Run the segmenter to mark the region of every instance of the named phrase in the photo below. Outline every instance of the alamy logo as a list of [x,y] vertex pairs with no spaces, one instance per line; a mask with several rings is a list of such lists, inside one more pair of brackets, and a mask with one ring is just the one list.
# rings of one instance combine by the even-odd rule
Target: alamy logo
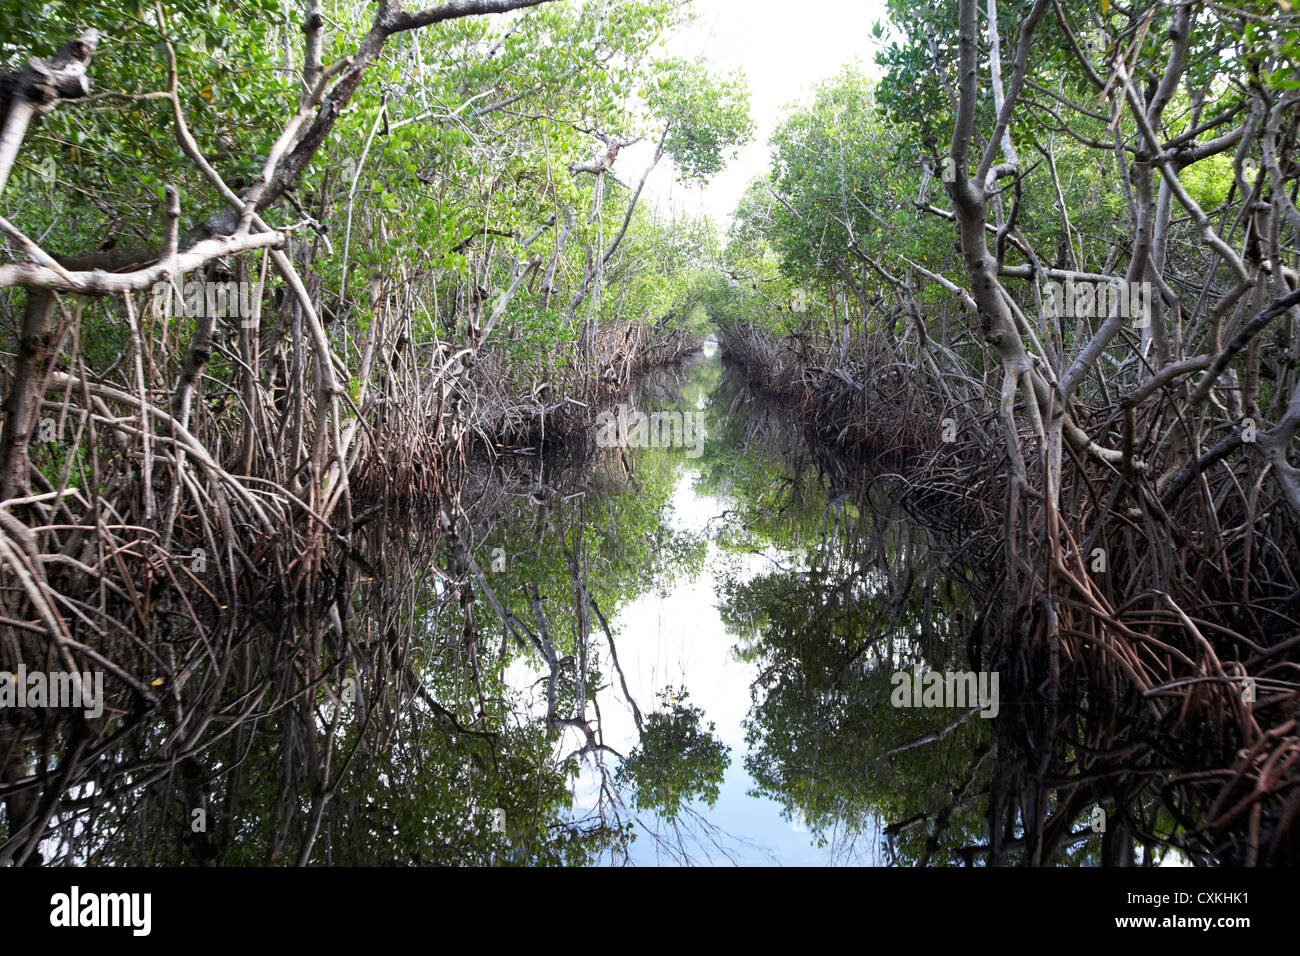
[[78,886],[73,885],[69,893],[56,893],[51,898],[50,925],[56,927],[131,927],[135,936],[148,936],[151,931],[151,893],[81,893]]
[[704,412],[658,411],[647,414],[638,410],[630,410],[626,404],[619,404],[617,414],[607,411],[599,413],[596,420],[597,430],[596,440],[599,447],[648,447],[657,448],[680,447],[687,448],[687,457],[698,457],[703,453],[704,431]]
[[98,718],[103,713],[103,672],[92,673],[27,671],[26,666],[20,664],[17,672],[0,671],[0,709],[15,707],[84,709],[85,717]]
[[999,672],[921,672],[918,667],[917,672],[897,671],[891,677],[892,690],[891,703],[896,707],[939,707],[954,708],[979,707],[981,717],[992,718],[999,713]]
[[245,320],[244,324],[251,326],[255,303],[249,281],[213,281],[202,279],[188,279],[180,288],[180,303],[175,303],[175,288],[173,283],[161,281],[154,284],[152,290],[154,302],[161,314],[176,315],[178,311],[191,318],[197,317],[238,318]]
[[1120,280],[1078,280],[1067,278],[1065,282],[1048,281],[1043,284],[1043,312],[1048,317],[1084,317],[1117,315],[1136,319],[1139,326],[1144,326],[1150,315],[1153,295],[1151,282],[1128,283]]

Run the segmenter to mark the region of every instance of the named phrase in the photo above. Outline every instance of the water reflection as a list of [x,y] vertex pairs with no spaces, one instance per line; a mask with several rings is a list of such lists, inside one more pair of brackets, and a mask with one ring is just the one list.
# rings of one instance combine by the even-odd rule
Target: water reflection
[[[909,519],[889,497],[886,465],[854,465],[809,450],[785,409],[745,390],[711,349],[694,361],[647,378],[631,401],[641,412],[703,412],[703,448],[611,447],[575,440],[545,455],[511,453],[446,477],[464,510],[414,506],[366,523],[353,552],[331,575],[328,598],[307,608],[272,606],[187,629],[172,618],[179,653],[205,642],[157,710],[111,710],[101,724],[10,724],[2,739],[26,771],[2,790],[7,806],[0,861],[235,865],[326,864],[975,863],[987,862],[989,801],[999,760],[1017,759],[1005,741],[999,759],[990,720],[949,708],[893,707],[890,675],[906,668],[950,672],[979,666],[978,611],[966,583],[978,579],[972,555]],[[1094,863],[1098,843],[1062,838],[1041,862]],[[1008,843],[1016,841],[1016,809],[1006,808]]]
[[[899,710],[889,705],[890,674],[918,662],[938,671],[962,665],[972,614],[940,542],[914,526],[863,475],[810,455],[786,410],[763,401],[723,374],[717,357],[706,357],[684,375],[650,379],[636,401],[643,409],[701,409],[708,418],[702,457],[651,448],[620,452],[585,478],[582,511],[599,515],[586,537],[595,544],[590,587],[610,626],[606,641],[586,657],[598,684],[591,701],[600,718],[601,753],[590,751],[575,784],[575,811],[630,821],[635,842],[604,858],[618,862],[927,862],[973,842],[982,817],[974,795],[986,781],[987,728],[981,720],[954,722],[952,711]],[[518,552],[520,521],[497,521],[487,541]],[[535,658],[516,662],[516,684],[543,679]],[[527,579],[535,583],[537,555],[557,552],[553,536],[529,553]],[[583,622],[553,608],[582,648]],[[616,754],[631,758],[610,774],[604,759]],[[638,711],[648,702],[656,710],[647,720]],[[912,746],[931,737],[938,746]]]

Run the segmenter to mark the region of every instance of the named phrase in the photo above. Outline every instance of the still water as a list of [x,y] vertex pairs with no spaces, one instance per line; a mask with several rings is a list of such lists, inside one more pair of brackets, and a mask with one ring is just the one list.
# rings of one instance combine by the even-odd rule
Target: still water
[[[725,462],[743,457],[745,449],[719,447],[729,436],[716,385],[718,357],[706,346],[706,356],[683,372],[679,405],[704,419],[703,444],[714,443],[709,463],[697,464],[686,439],[675,449],[640,448],[639,468],[664,471],[669,494],[659,515],[669,535],[703,544],[702,560],[692,571],[675,576],[666,587],[628,595],[610,622],[628,689],[637,701],[654,701],[662,688],[674,688],[671,698],[691,701],[727,750],[730,760],[713,802],[689,798],[675,822],[654,811],[635,815],[635,836],[627,859],[637,864],[706,863],[819,865],[839,860],[880,861],[877,818],[868,813],[855,835],[810,833],[802,811],[776,794],[764,793],[746,765],[750,754],[746,730],[762,668],[754,656],[743,653],[742,635],[724,619],[724,589],[751,586],[768,574],[807,562],[809,548],[782,548],[777,542],[754,539],[719,541],[739,503],[734,478],[725,474]],[[634,751],[640,735],[631,710],[617,687],[607,686],[598,691],[605,740],[625,754]],[[600,773],[586,766],[575,784],[575,802],[579,815],[599,805]],[[522,659],[510,668],[511,683],[518,688],[535,681],[539,673]],[[675,403],[654,401],[653,392],[642,393],[638,408],[670,410]],[[603,674],[614,669],[606,652],[596,665]]]
[[[692,445],[689,427],[679,447],[602,449],[602,461],[579,477],[555,473],[545,478],[565,507],[580,499],[589,550],[590,586],[609,624],[608,635],[597,621],[587,654],[592,713],[598,713],[600,741],[612,750],[586,753],[572,782],[572,820],[619,819],[633,838],[591,862],[802,865],[892,862],[882,827],[904,821],[892,853],[910,853],[909,830],[925,833],[925,797],[950,792],[969,770],[972,748],[988,735],[978,721],[964,723],[930,748],[885,754],[953,721],[953,712],[903,712],[889,706],[890,673],[920,661],[939,670],[956,658],[969,617],[952,570],[942,579],[934,573],[940,543],[911,528],[862,477],[820,468],[789,424],[789,410],[770,405],[724,374],[720,357],[709,348],[695,362],[643,382],[631,405],[646,415],[699,414],[704,440]],[[506,668],[506,680],[530,720],[545,721],[547,669],[535,655],[520,655]],[[641,741],[652,712],[684,732],[647,763],[649,780],[619,775],[620,757],[651,752]],[[516,519],[487,534],[498,558],[538,554],[535,531]],[[692,733],[710,741],[726,762],[692,764],[704,747],[691,747]],[[581,751],[586,730],[566,727],[558,753]],[[632,701],[645,717],[639,733]],[[657,788],[656,772],[671,779]]]
[[[179,607],[158,606],[176,644],[225,648],[168,686],[163,709],[108,715],[93,748],[70,730],[62,763],[33,768],[25,790],[53,803],[51,837],[0,834],[0,857],[31,862],[156,865],[331,865],[980,864],[1014,862],[1023,842],[1022,801],[1007,779],[1029,779],[1051,833],[1035,862],[1065,865],[1096,863],[1105,840],[1124,851],[1119,825],[1100,836],[1082,822],[1095,798],[1086,793],[1061,807],[1055,766],[1034,755],[1034,729],[1068,760],[1073,746],[1035,704],[1004,698],[996,721],[968,708],[896,706],[894,675],[903,670],[956,671],[980,667],[981,559],[956,541],[907,517],[888,463],[856,464],[812,449],[792,423],[796,412],[752,393],[711,348],[692,360],[646,378],[619,414],[629,423],[546,450],[509,447],[491,461],[465,462],[449,477],[462,508],[452,517],[444,506],[359,508],[359,530],[321,600],[298,606],[255,600],[195,633]],[[657,418],[654,433],[635,424],[639,413]],[[990,820],[1001,832],[991,851]]]

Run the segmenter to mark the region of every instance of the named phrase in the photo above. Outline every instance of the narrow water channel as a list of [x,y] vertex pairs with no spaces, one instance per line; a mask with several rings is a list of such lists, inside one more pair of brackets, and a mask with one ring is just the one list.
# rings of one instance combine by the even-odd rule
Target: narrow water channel
[[[547,448],[505,448],[493,459],[466,462],[456,477],[462,511],[453,521],[442,508],[368,507],[325,600],[299,607],[256,598],[196,632],[176,610],[173,640],[228,648],[229,665],[162,686],[164,710],[110,715],[108,741],[63,777],[37,778],[62,792],[61,826],[39,846],[44,863],[264,865],[974,864],[988,863],[990,800],[1000,767],[1024,763],[1015,735],[1034,705],[1002,700],[1002,722],[976,708],[899,705],[895,677],[902,671],[956,672],[979,668],[979,557],[949,530],[943,535],[910,519],[894,496],[897,480],[887,463],[853,464],[808,445],[792,410],[751,391],[712,349],[647,377],[612,418],[623,425]],[[1101,840],[1072,807],[1048,864],[1097,863]],[[1007,804],[1003,846],[1014,852],[1020,832],[1015,804]]]
[[[708,346],[703,357],[683,371],[676,402],[655,402],[655,391],[641,391],[633,407],[648,414],[679,406],[704,418],[702,445],[711,449],[708,459],[690,453],[700,446],[638,449],[638,469],[663,472],[670,487],[661,519],[668,535],[702,546],[702,558],[687,571],[672,575],[664,587],[628,595],[610,623],[628,690],[636,701],[658,702],[666,689],[669,702],[690,701],[727,751],[729,763],[711,801],[695,795],[672,820],[656,810],[634,815],[636,838],[628,857],[631,862],[646,864],[694,862],[815,865],[838,861],[881,862],[875,814],[854,823],[856,832],[847,836],[838,821],[830,833],[810,832],[803,812],[778,792],[763,789],[750,767],[752,759],[763,759],[760,745],[751,750],[750,717],[763,668],[741,634],[753,628],[750,614],[739,627],[728,620],[726,593],[759,585],[765,575],[808,565],[811,549],[797,540],[735,534],[737,507],[748,504],[745,477],[737,470],[746,448],[721,445],[734,437],[728,418],[742,422],[744,405],[721,401],[732,396],[719,390],[720,356]],[[598,693],[604,739],[622,753],[632,753],[639,741],[637,724],[619,686],[606,686]],[[575,783],[576,807],[580,815],[599,805],[600,772],[588,765]],[[521,660],[511,671],[517,685],[538,679],[536,670]],[[607,652],[600,655],[598,671],[612,674],[613,664]],[[758,450],[770,457],[780,450],[761,443]],[[777,489],[788,475],[767,475]],[[621,494],[638,494],[631,486]]]
[[[600,751],[587,750],[573,781],[572,821],[619,820],[635,838],[599,856],[605,863],[882,864],[926,852],[911,841],[970,769],[972,750],[989,736],[979,720],[967,721],[936,744],[884,755],[952,722],[953,712],[902,711],[889,705],[890,674],[919,661],[940,670],[961,660],[970,617],[954,571],[935,573],[945,563],[942,542],[909,525],[865,475],[814,457],[791,425],[791,413],[752,394],[724,369],[716,350],[709,348],[685,367],[650,377],[631,399],[628,414],[699,414],[703,437],[685,436],[678,447],[642,447],[629,428],[627,446],[606,449],[578,475],[552,471],[544,481],[565,509],[580,501],[585,538],[590,588],[610,627],[594,622],[587,663],[595,689],[588,713],[598,716]],[[480,553],[523,562],[523,574],[556,545],[539,545],[535,524],[497,518]],[[547,669],[536,654],[515,657],[505,677],[532,721],[544,721],[548,710]],[[671,728],[661,753],[642,741],[652,713]],[[565,584],[548,596],[544,574],[533,577],[547,608],[572,599]],[[585,729],[566,727],[556,752],[582,751]],[[955,807],[959,826],[978,826],[978,807]],[[648,774],[631,778],[617,768],[629,757]],[[889,841],[883,829],[893,821],[905,824]],[[640,733],[630,698],[643,715]],[[725,771],[715,759],[725,747]]]

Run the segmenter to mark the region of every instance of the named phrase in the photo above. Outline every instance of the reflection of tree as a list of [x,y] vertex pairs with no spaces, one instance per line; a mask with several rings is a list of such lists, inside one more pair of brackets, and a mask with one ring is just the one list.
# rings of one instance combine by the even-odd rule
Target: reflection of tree
[[[546,863],[583,865],[627,837],[601,821],[573,818],[570,782],[576,763],[555,754],[560,732],[529,711],[503,679],[503,661],[491,647],[481,647],[466,627],[462,585],[431,564],[428,535],[397,525],[375,535],[365,551],[375,570],[353,588],[350,612],[329,627],[329,617],[289,615],[247,629],[243,640],[253,650],[285,649],[274,660],[278,684],[271,686],[261,671],[237,672],[227,700],[186,699],[187,706],[211,708],[206,735],[190,753],[176,753],[166,746],[178,733],[158,720],[104,753],[89,771],[97,789],[93,795],[70,793],[56,811],[56,831],[68,839],[55,848],[54,859],[98,864],[205,865],[302,864],[377,865]],[[304,677],[304,647],[320,647],[319,678]]]
[[[909,821],[896,842],[898,856],[915,861],[926,854],[927,831],[914,824],[936,820],[988,732],[979,720],[966,720],[930,746],[910,748],[906,744],[951,725],[955,714],[947,710],[897,709],[890,704],[890,674],[918,657],[926,598],[918,587],[901,603],[885,588],[865,589],[851,578],[829,584],[824,578],[784,570],[725,585],[723,598],[728,614],[752,620],[756,631],[744,653],[761,667],[752,691],[753,707],[746,723],[747,767],[759,793],[784,803],[789,813],[796,813],[823,846],[831,843],[848,854],[859,836],[875,829],[877,819]],[[945,820],[942,847],[958,847],[981,822],[972,800]],[[928,658],[926,667],[952,666],[944,657]]]
[[[870,461],[856,463],[807,445],[788,426],[785,411],[730,380],[719,389],[714,405],[724,410],[703,463],[703,484],[729,506],[713,537],[720,547],[737,555],[761,555],[767,563],[754,575],[740,561],[720,586],[721,612],[738,641],[737,654],[759,666],[746,727],[746,767],[756,783],[755,792],[784,803],[787,814],[836,857],[853,858],[860,838],[878,832],[889,861],[908,864],[988,862],[989,816],[1002,814],[1005,853],[1019,854],[1021,808],[998,793],[998,772],[1024,762],[1021,742],[1000,739],[994,749],[989,732],[1015,719],[1012,706],[995,722],[940,708],[894,708],[890,702],[892,672],[918,663],[923,670],[979,669],[978,626],[967,583],[977,581],[976,557],[903,514],[885,491],[889,477]],[[1097,859],[1098,843],[1069,830],[1070,810],[1063,803],[1062,828],[1041,862],[1072,865]]]
[[[536,461],[494,478],[489,491],[480,496],[474,524],[455,538],[476,543],[454,549],[453,561],[473,583],[476,598],[466,613],[486,613],[504,630],[510,660],[526,660],[538,673],[545,711],[541,721],[555,734],[554,751],[573,775],[581,764],[592,771],[596,796],[586,820],[605,833],[621,835],[609,847],[627,859],[625,835],[633,818],[659,847],[679,860],[690,859],[686,847],[701,837],[716,844],[717,830],[684,804],[699,794],[714,800],[727,762],[725,748],[700,727],[700,712],[679,706],[643,717],[619,664],[617,640],[609,624],[623,605],[650,591],[667,592],[677,579],[693,577],[702,565],[706,546],[702,536],[672,527],[670,497],[690,459],[680,451],[650,448],[602,448],[575,470],[553,473],[543,482],[547,462]],[[644,380],[634,402],[642,410],[693,410],[700,401],[701,374],[707,379],[712,369],[697,367],[689,379],[678,369],[666,368]],[[638,730],[638,744],[627,757],[606,741],[600,718],[601,667],[608,663],[609,685],[631,710]],[[491,554],[496,547],[507,557],[500,573],[484,573],[485,562],[473,556]]]
[[684,689],[667,688],[659,694],[664,707],[646,718],[636,747],[621,764],[616,776],[617,782],[632,788],[634,804],[638,809],[655,811],[668,821],[676,819],[683,804],[698,798],[711,807],[716,802],[724,774],[730,763],[729,748],[716,738],[712,721],[703,729],[703,710],[685,703],[689,695]]
[[[108,717],[105,747],[79,749],[76,763],[38,772],[26,789],[32,810],[51,814],[48,828],[11,834],[0,827],[0,852],[42,861],[114,864],[582,864],[627,847],[631,826],[605,757],[620,755],[605,743],[595,700],[604,667],[597,644],[612,641],[607,620],[625,602],[700,566],[703,542],[668,527],[666,505],[684,456],[614,451],[542,482],[540,469],[471,486],[468,473],[449,477],[449,501],[462,489],[468,511],[444,510],[434,534],[423,516],[393,516],[367,524],[331,595],[301,614],[270,607],[260,619],[237,619],[193,636],[177,626],[179,646],[214,647],[224,667],[193,667],[169,698],[168,712]],[[602,798],[594,811],[575,810],[572,784],[583,760],[599,765]],[[543,670],[545,709],[539,713],[506,672],[523,658]],[[493,546],[506,556],[499,572],[491,560]],[[35,849],[43,831],[62,836]]]
[[[848,475],[840,462],[813,454],[789,428],[786,412],[728,381],[714,399],[723,411],[704,459],[704,486],[728,503],[728,515],[715,534],[719,545],[736,554],[762,554],[767,562],[758,574],[745,573],[739,564],[720,585],[720,610],[731,632],[741,637],[736,653],[759,666],[746,727],[746,769],[755,781],[755,793],[777,800],[821,844],[848,858],[860,837],[876,831],[878,820],[900,822],[886,831],[898,860],[948,860],[981,829],[978,786],[987,782],[988,768],[978,759],[989,734],[982,720],[960,720],[950,710],[896,709],[890,704],[891,673],[919,661],[928,669],[958,669],[971,614],[963,597],[953,586],[941,543],[901,519],[886,497],[864,488],[866,474]],[[929,735],[936,739],[924,746],[908,746]]]

